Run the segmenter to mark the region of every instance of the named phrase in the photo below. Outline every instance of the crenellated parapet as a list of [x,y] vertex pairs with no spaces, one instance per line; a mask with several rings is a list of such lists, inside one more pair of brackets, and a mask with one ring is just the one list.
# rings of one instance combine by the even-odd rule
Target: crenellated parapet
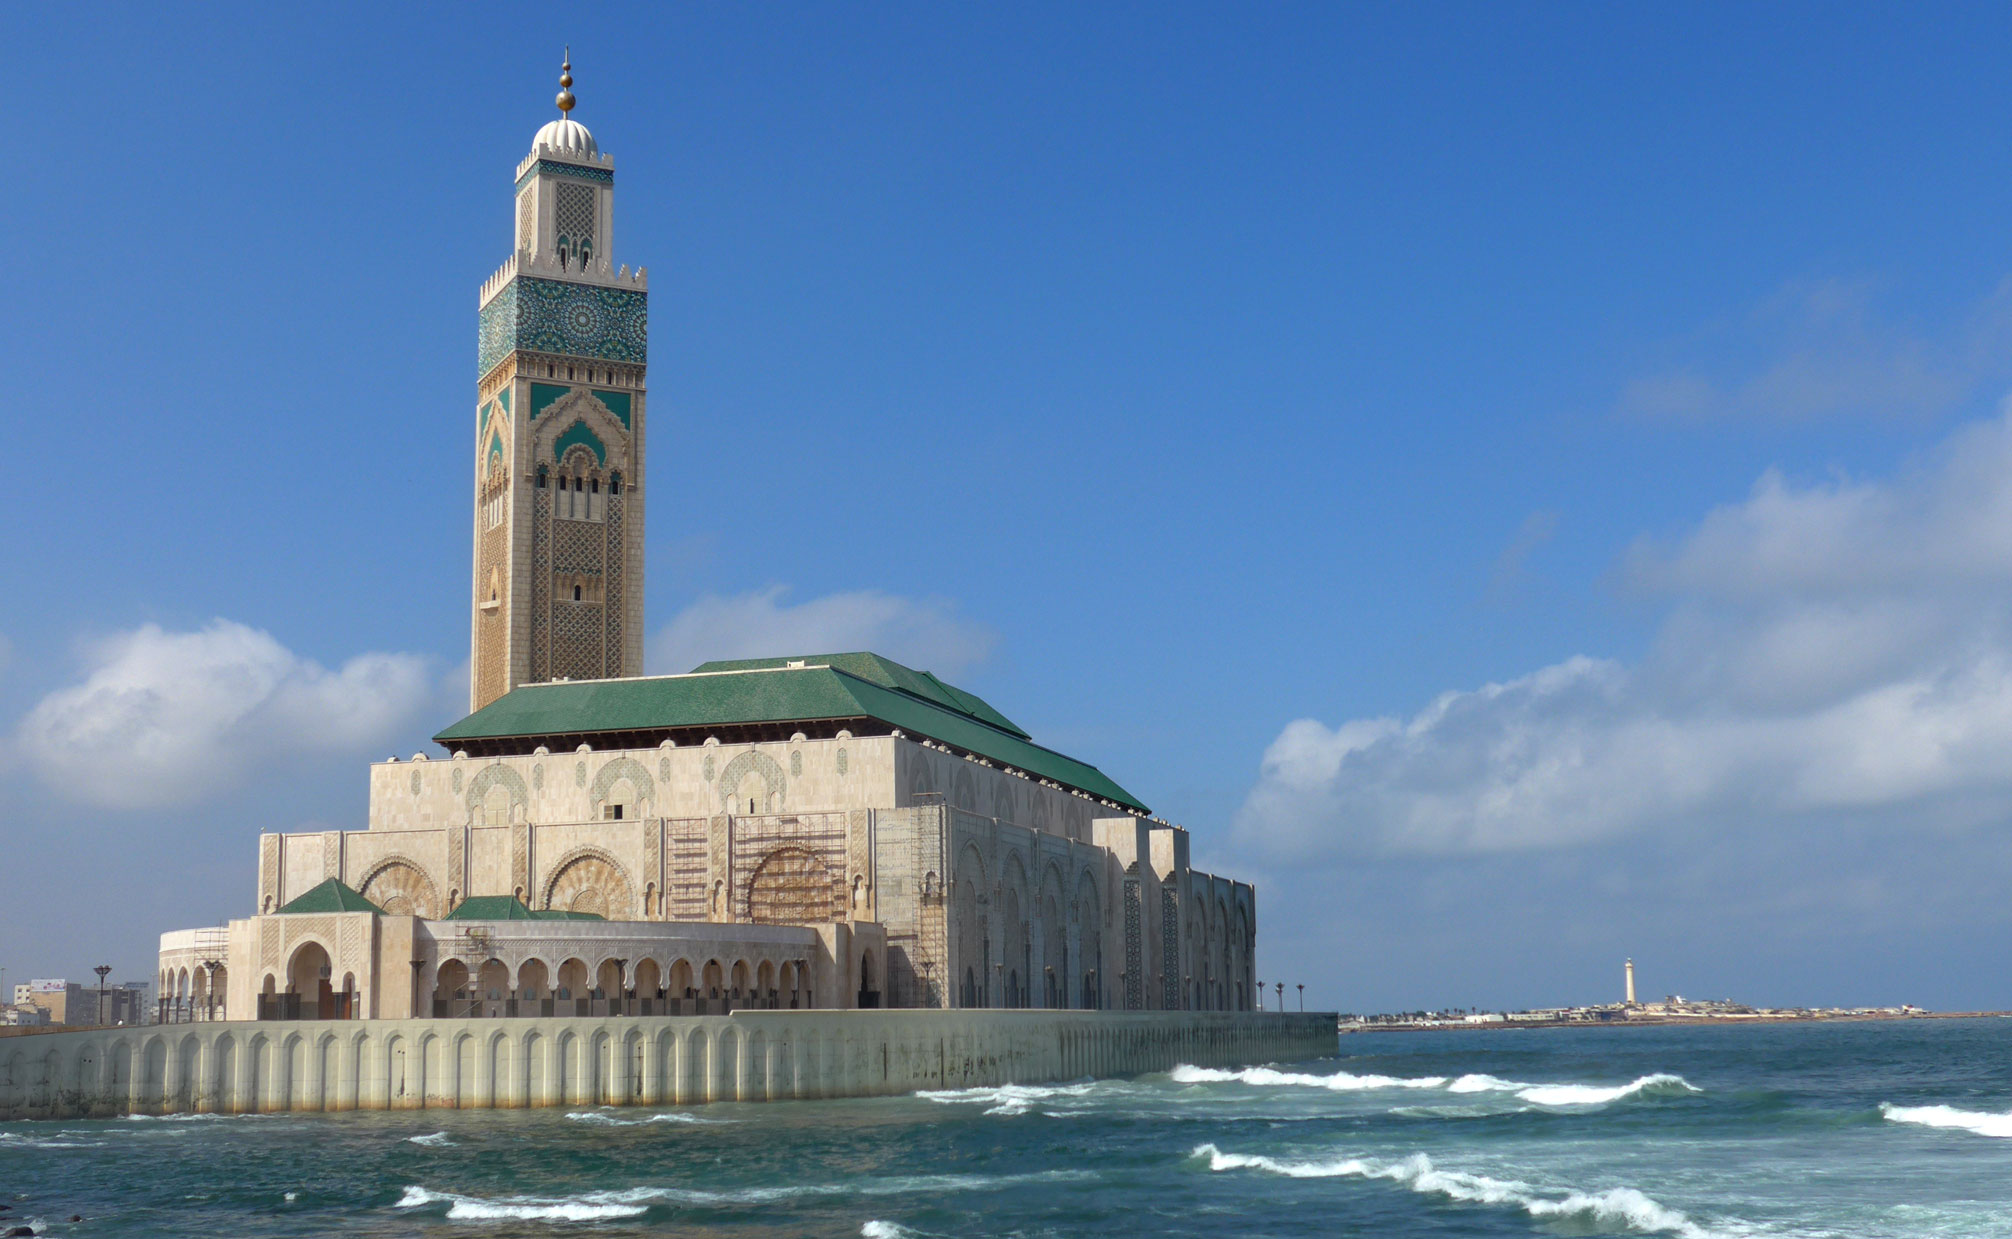
[[541,256],[520,249],[504,262],[481,286],[478,298],[478,308],[485,307],[506,286],[521,275],[640,292],[647,291],[647,269],[639,266],[632,271],[626,264],[617,267],[607,261],[591,262],[584,266],[577,262],[567,265],[553,256]]

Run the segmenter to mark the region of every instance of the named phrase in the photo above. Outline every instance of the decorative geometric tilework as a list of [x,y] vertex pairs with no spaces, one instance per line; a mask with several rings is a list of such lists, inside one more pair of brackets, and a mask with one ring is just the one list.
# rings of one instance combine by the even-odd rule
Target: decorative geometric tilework
[[519,250],[536,250],[535,239],[533,234],[535,193],[532,189],[527,187],[518,195],[518,221],[516,245]]
[[416,796],[420,794],[422,790],[422,780],[420,771],[414,768],[411,772],[409,781],[410,791],[412,795]]
[[645,363],[647,348],[647,293],[641,290],[605,288],[520,275],[500,290],[480,312],[478,375],[486,374],[515,348],[603,360]]
[[577,762],[575,768],[575,781],[576,787],[585,787],[587,778],[585,762]]
[[624,536],[625,496],[612,494],[607,497],[604,524],[607,539],[606,566],[604,577],[606,616],[603,638],[605,643],[605,674],[611,676],[623,674],[620,662],[624,629],[624,599],[626,558]]
[[455,768],[452,774],[452,789],[457,794],[462,792],[464,785],[464,772],[459,768]]
[[842,776],[848,773],[848,751],[842,747],[837,750],[835,757],[836,772]]
[[1178,901],[1171,887],[1161,887],[1162,1008],[1168,1010],[1182,1009],[1181,957],[1178,924]]
[[540,175],[557,175],[602,184],[611,184],[613,177],[612,169],[577,165],[549,160],[540,160],[520,177],[515,185],[521,189],[533,178]]
[[595,237],[595,190],[588,186],[561,182],[556,187],[555,234],[561,246],[571,253],[588,258],[598,252]]
[[536,764],[533,768],[532,786],[535,791],[542,791],[544,779],[542,764]]

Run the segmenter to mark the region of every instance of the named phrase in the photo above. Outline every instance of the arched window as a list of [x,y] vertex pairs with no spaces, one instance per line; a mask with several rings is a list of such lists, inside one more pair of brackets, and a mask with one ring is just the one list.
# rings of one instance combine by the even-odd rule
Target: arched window
[[572,595],[573,601],[577,602],[582,601],[582,587],[578,584],[574,584],[572,591]]

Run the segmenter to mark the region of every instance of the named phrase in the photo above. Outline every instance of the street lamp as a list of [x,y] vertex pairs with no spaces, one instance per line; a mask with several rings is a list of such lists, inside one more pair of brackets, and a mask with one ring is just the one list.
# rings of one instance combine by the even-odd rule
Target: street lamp
[[1258,1010],[1262,1011],[1262,991],[1264,987],[1264,983],[1261,979],[1256,982],[1256,993]]
[[1299,993],[1299,1007],[1300,1011],[1304,1012],[1304,983],[1298,983],[1296,987]]
[[1278,1009],[1283,1012],[1283,1002],[1282,995],[1284,983],[1280,982],[1275,984],[1275,989],[1278,999]]
[[97,1013],[97,1024],[103,1026],[105,1022],[105,979],[111,970],[111,966],[101,964],[93,969],[99,980],[98,1008]]

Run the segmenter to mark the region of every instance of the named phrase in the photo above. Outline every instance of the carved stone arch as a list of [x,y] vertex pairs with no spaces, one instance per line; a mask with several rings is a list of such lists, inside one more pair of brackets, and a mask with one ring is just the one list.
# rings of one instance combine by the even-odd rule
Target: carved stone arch
[[972,813],[980,813],[982,809],[978,802],[978,785],[972,763],[962,762],[951,780],[950,804]]
[[750,798],[741,790],[750,776],[758,779],[763,788],[754,795],[759,807],[756,812],[775,813],[785,807],[787,796],[787,778],[780,764],[765,754],[755,751],[747,751],[735,756],[726,766],[716,784],[722,810],[726,812],[743,813],[748,811],[738,807]]
[[631,757],[618,757],[602,766],[593,781],[590,791],[590,803],[597,807],[604,801],[617,782],[625,778],[634,786],[638,799],[637,813],[641,814],[643,805],[654,801],[654,783],[646,768]]
[[517,810],[528,806],[528,790],[522,776],[499,760],[484,767],[470,782],[464,803],[472,816],[483,811],[491,789],[500,788],[508,792],[508,817],[514,820]]
[[607,457],[596,460],[595,467],[601,470],[620,470],[626,476],[631,472],[629,458],[629,432],[617,416],[588,390],[574,390],[538,411],[532,435],[532,460],[537,461],[560,461],[566,453],[555,451],[555,446],[575,425],[584,426],[603,446]]
[[991,885],[989,868],[982,852],[975,841],[967,841],[959,854],[959,867],[953,878],[958,881],[970,881],[981,894],[981,899],[990,893]]
[[1055,898],[1058,909],[1066,907],[1067,887],[1062,874],[1062,867],[1059,861],[1050,860],[1043,869],[1039,887],[1043,895],[1051,895]]
[[359,893],[390,915],[406,915],[435,920],[442,913],[437,888],[423,866],[405,855],[393,855],[381,858],[369,867],[357,888]]
[[798,845],[786,844],[769,851],[751,873],[743,892],[743,911],[748,922],[768,924],[802,924],[835,923],[843,920],[843,895],[828,865],[814,851]]
[[609,853],[599,848],[583,847],[569,852],[555,864],[543,887],[542,908],[596,913],[610,920],[634,920],[634,887],[623,865]]

